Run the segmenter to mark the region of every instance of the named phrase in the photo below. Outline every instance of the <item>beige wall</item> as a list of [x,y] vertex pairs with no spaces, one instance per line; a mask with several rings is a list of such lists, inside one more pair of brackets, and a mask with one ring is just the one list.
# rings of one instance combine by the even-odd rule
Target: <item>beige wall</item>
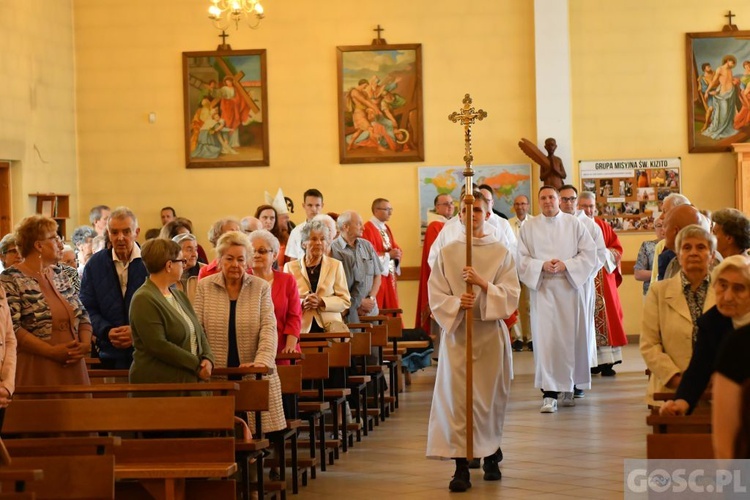
[[[698,208],[713,210],[734,205],[734,159],[731,153],[689,154],[687,140],[685,32],[720,31],[727,18],[722,17],[730,8],[738,17],[734,20],[741,28],[750,29],[741,19],[750,20],[750,5],[738,0],[724,2],[720,7],[714,3],[695,0],[607,0],[605,9],[598,0],[570,0],[571,53],[573,82],[573,116],[574,160],[646,157],[682,157],[682,190]],[[628,275],[619,290],[624,307],[627,334],[640,332],[641,312],[641,284]],[[653,238],[652,234],[644,236],[621,235],[626,260],[635,260],[641,241]],[[573,168],[577,179],[577,166]]]
[[4,0],[0,5],[0,77],[3,93],[0,103],[0,159],[11,160],[13,223],[33,212],[33,205],[27,194],[37,192],[58,192],[72,195],[71,206],[73,220],[77,220],[77,167],[76,163],[74,43],[71,1],[67,0]]

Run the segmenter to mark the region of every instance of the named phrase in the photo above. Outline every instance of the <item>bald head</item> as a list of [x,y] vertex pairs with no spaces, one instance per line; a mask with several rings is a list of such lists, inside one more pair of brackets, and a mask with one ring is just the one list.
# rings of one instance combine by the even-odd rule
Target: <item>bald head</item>
[[689,225],[694,224],[705,226],[704,219],[697,209],[691,205],[679,205],[671,208],[664,218],[665,247],[675,252],[675,240],[677,235],[681,229]]

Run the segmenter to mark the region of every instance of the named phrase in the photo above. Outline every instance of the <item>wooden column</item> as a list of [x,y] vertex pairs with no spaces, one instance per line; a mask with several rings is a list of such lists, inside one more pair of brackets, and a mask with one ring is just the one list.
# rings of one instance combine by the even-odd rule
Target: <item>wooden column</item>
[[750,143],[736,143],[731,145],[737,157],[737,163],[735,184],[736,186],[736,208],[750,217]]

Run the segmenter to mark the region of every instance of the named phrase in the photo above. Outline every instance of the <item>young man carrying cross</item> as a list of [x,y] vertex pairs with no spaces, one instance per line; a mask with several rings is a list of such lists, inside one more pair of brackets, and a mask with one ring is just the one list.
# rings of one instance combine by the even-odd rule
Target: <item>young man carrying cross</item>
[[[427,456],[431,458],[453,458],[456,462],[456,472],[449,486],[450,491],[466,491],[471,486],[466,449],[466,310],[472,309],[473,313],[473,388],[473,447],[475,456],[484,457],[484,480],[498,480],[502,477],[497,463],[503,458],[500,448],[505,414],[512,375],[511,350],[507,328],[502,320],[509,317],[517,309],[520,287],[512,255],[486,228],[485,223],[490,214],[488,205],[481,193],[475,191],[473,209],[472,267],[466,266],[466,231],[454,241],[441,248],[428,282],[429,300],[433,314],[441,329],[440,353],[428,431]],[[462,204],[461,217],[465,221],[467,207]],[[466,293],[466,283],[473,285],[473,293]]]

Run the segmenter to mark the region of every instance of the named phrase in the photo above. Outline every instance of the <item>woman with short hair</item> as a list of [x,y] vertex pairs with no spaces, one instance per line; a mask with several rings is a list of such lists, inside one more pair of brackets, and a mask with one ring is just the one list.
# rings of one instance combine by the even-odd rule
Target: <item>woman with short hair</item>
[[[296,281],[292,275],[274,270],[272,266],[278,255],[280,244],[273,234],[265,230],[257,230],[248,236],[250,243],[251,267],[253,275],[264,280],[270,284],[278,335],[277,353],[285,353],[300,352],[299,339],[302,313]],[[277,364],[290,364],[289,360],[277,360]]]
[[141,249],[141,258],[149,274],[148,280],[134,293],[131,303],[130,315],[134,352],[129,378],[131,383],[188,383],[209,380],[214,364],[214,358],[202,327],[186,295],[173,287],[182,275],[186,263],[179,245],[171,240],[157,238],[145,242]]
[[89,226],[78,226],[73,232],[71,239],[75,249],[78,263],[77,269],[80,277],[82,275],[85,265],[93,254],[93,241],[97,234],[93,227]]
[[17,248],[15,238],[13,233],[9,233],[0,240],[0,261],[2,264],[4,269],[8,268],[23,260]]
[[184,292],[188,297],[193,305],[197,288],[198,277],[200,269],[207,265],[198,261],[198,245],[196,237],[190,233],[177,234],[171,240],[181,246],[183,256],[186,260],[186,264],[180,279],[175,285],[177,289]]
[[678,234],[675,243],[677,258],[681,268],[678,274],[668,279],[651,284],[644,307],[640,343],[640,351],[650,371],[647,399],[648,405],[659,406],[663,403],[653,400],[653,394],[659,392],[673,392],[678,388],[682,375],[689,365],[698,331],[697,321],[702,314],[713,307],[715,303],[714,291],[710,284],[709,266],[713,258],[716,246],[716,238],[704,228],[695,224],[684,227]]
[[18,251],[25,260],[5,270],[0,276],[0,281],[6,293],[18,345],[16,376],[16,386],[90,384],[84,358],[90,352],[92,329],[89,318],[69,278],[58,264],[62,250],[62,241],[57,233],[58,225],[53,219],[39,215],[34,215],[21,220],[14,233]]
[[314,220],[304,226],[301,232],[301,241],[305,252],[302,258],[288,262],[284,267],[284,271],[293,275],[296,281],[303,311],[301,333],[328,331],[332,327],[339,328],[343,323],[342,313],[351,306],[351,299],[342,263],[326,255],[331,239],[329,228],[323,221]]
[[[247,274],[247,255],[250,244],[246,235],[239,231],[230,231],[219,237],[216,246],[219,272],[198,282],[195,304],[196,313],[205,331],[215,357],[217,367],[250,367],[255,366],[274,367],[278,340],[270,285],[260,278]],[[269,411],[261,413],[263,432],[277,431],[287,428],[283,410],[280,380],[275,372],[263,377],[269,381]],[[249,417],[251,428],[255,422],[250,413]]]

